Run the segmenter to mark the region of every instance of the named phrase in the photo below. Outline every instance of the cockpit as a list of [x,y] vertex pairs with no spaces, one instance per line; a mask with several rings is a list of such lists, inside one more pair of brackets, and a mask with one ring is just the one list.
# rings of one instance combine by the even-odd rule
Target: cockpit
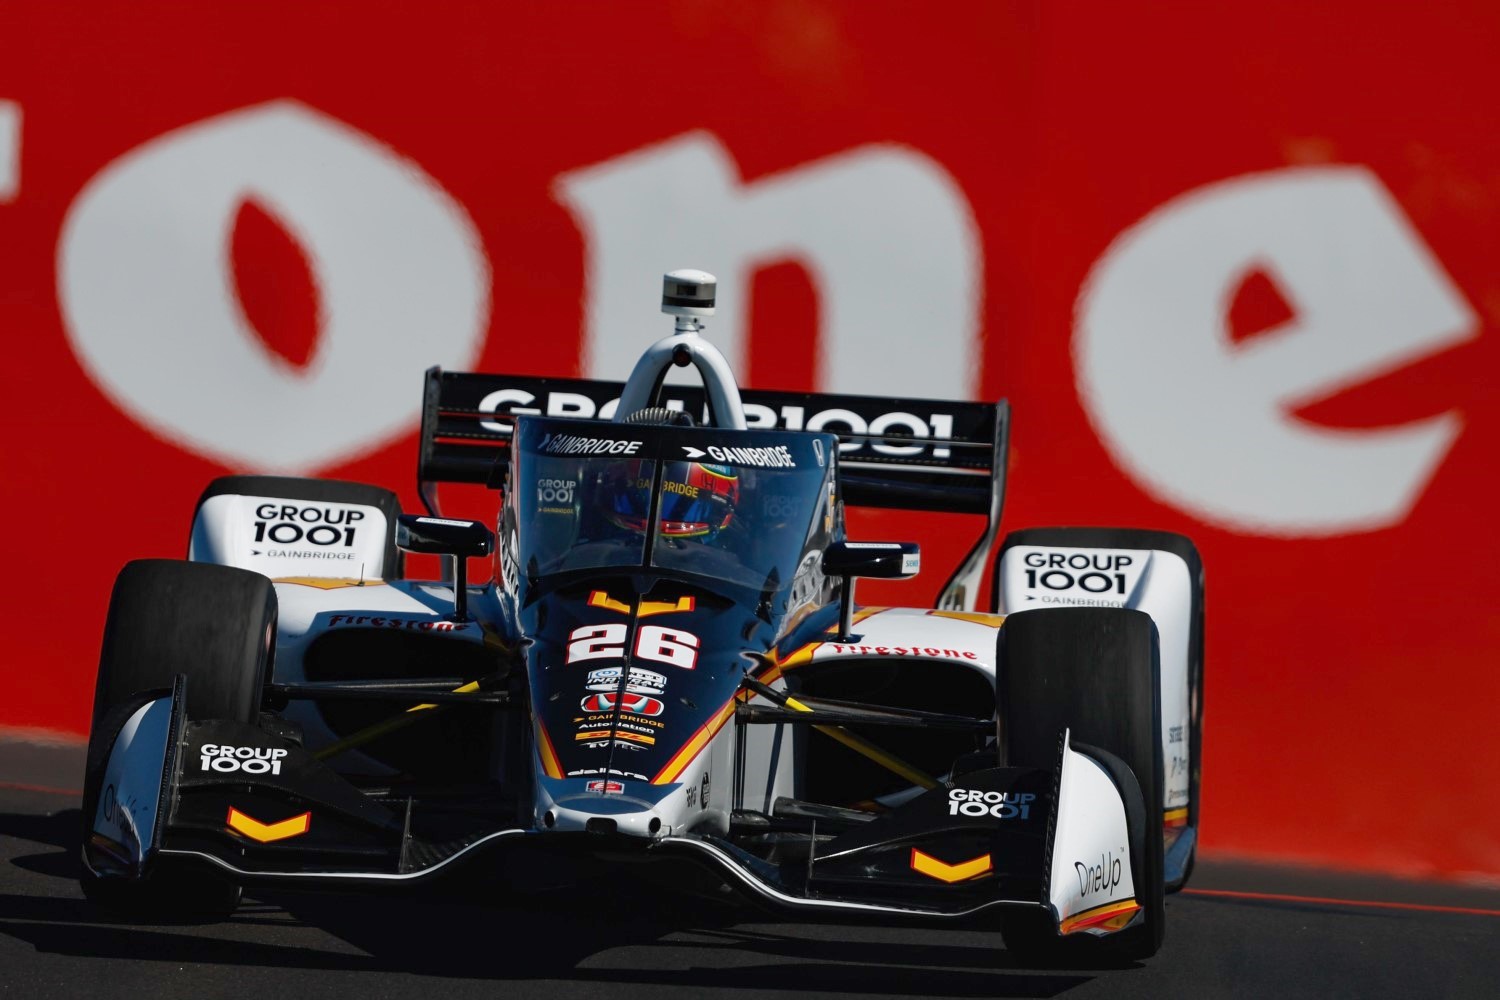
[[836,509],[834,492],[836,439],[828,434],[523,418],[518,422],[512,479],[520,565],[533,578],[578,571],[639,568],[670,571],[760,590],[778,590],[792,580],[808,553],[821,551],[833,534]]

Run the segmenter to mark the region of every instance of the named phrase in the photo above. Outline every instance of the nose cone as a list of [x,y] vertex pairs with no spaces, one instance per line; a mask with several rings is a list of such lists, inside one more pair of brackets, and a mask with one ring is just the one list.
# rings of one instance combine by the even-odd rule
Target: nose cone
[[554,832],[602,832],[651,839],[682,831],[686,802],[682,783],[658,785],[606,774],[593,778],[552,779],[542,776],[538,782],[533,821],[537,829]]

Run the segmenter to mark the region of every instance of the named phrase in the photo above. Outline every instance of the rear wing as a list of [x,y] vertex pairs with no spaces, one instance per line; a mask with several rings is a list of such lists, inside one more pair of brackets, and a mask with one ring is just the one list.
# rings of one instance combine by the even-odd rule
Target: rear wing
[[[983,534],[945,586],[936,604],[940,608],[972,611],[998,530],[1005,492],[1010,408],[1005,400],[994,403],[740,389],[740,394],[749,428],[825,431],[840,439],[839,486],[846,504],[877,508],[983,514],[988,520]],[[476,483],[501,488],[517,415],[611,419],[625,385],[610,381],[447,372],[435,367],[425,372],[418,474],[419,493],[430,514],[440,515],[436,486],[443,482]],[[664,385],[658,404],[689,412],[702,422],[707,402],[702,386]]]

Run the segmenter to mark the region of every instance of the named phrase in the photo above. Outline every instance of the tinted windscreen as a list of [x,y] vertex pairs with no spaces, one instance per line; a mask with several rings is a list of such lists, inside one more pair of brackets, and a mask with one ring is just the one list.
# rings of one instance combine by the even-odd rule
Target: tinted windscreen
[[617,513],[610,499],[610,484],[645,483],[648,490],[654,475],[654,463],[645,456],[641,434],[619,434],[615,424],[527,420],[519,426],[517,505],[522,564],[538,575],[593,568],[642,566],[644,562],[646,537],[644,518],[629,518]]
[[537,575],[610,567],[651,566],[718,579],[741,586],[777,589],[791,581],[803,559],[814,557],[812,539],[831,530],[832,449],[837,446],[833,436],[765,431],[729,431],[527,418],[519,422],[516,495],[522,563]]

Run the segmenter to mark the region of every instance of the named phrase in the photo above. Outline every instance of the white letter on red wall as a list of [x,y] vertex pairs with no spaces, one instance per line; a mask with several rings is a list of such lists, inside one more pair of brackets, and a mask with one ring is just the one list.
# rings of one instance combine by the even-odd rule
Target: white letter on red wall
[[13,101],[0,100],[0,202],[12,201],[19,194],[20,183],[21,119],[21,106]]
[[[476,232],[464,210],[415,164],[363,133],[296,102],[277,102],[227,114],[165,134],[115,161],[89,182],[68,212],[59,249],[59,297],[71,346],[96,384],[136,420],[174,443],[233,466],[298,473],[348,459],[412,428],[418,412],[417,373],[431,364],[466,368],[478,355],[488,318],[489,268]],[[300,372],[269,351],[249,326],[229,279],[230,232],[238,210],[248,197],[265,207],[304,248],[318,292],[322,325],[308,365]]]
[[982,250],[968,202],[948,173],[927,156],[902,145],[868,145],[742,185],[732,157],[714,136],[699,131],[561,176],[555,190],[584,233],[587,248],[585,374],[616,379],[630,370],[643,347],[670,331],[656,310],[661,274],[676,267],[701,267],[718,276],[718,312],[707,332],[738,371],[744,371],[747,294],[751,274],[759,266],[789,260],[805,267],[817,290],[824,390],[965,397],[978,390],[982,304]]
[[[1475,337],[1476,320],[1464,299],[1375,175],[1360,167],[1292,169],[1218,183],[1176,198],[1120,236],[1096,265],[1079,299],[1074,351],[1079,392],[1096,429],[1117,461],[1146,491],[1210,523],[1273,536],[1322,536],[1382,528],[1404,519],[1463,427],[1457,412],[1379,430],[1333,429],[1293,418],[1288,412]],[[1292,320],[1241,345],[1231,343],[1227,322],[1230,298],[1245,274],[1256,268],[1271,273],[1296,312]]]

